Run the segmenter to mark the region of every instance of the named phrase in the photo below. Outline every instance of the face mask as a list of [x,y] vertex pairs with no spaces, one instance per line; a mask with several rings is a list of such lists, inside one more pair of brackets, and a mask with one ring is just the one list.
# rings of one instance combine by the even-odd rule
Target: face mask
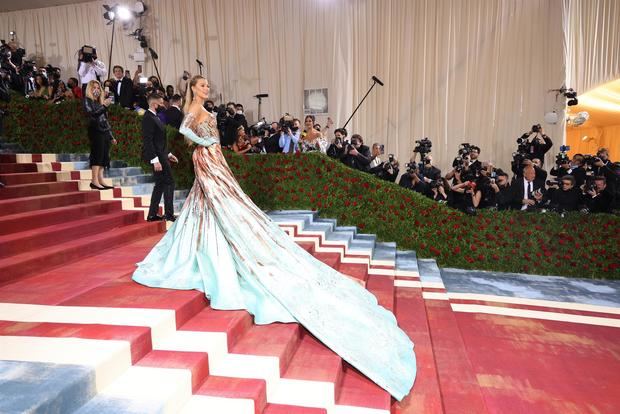
[[239,110],[235,113],[239,114],[243,114],[243,111],[241,110]]
[[290,129],[293,131],[297,131],[299,128],[300,127],[294,126]]
[[94,89],[92,93],[95,98],[97,98],[101,95],[101,91],[97,89],[95,91]]
[[207,106],[206,109],[207,111],[212,112],[213,112],[214,108],[215,107],[209,106]]

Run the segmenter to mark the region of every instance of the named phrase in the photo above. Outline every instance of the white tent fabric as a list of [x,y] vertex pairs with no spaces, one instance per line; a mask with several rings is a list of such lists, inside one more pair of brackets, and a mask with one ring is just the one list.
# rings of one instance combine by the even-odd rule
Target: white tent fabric
[[[579,89],[620,74],[618,6],[614,0],[467,0],[151,0],[146,2],[149,9],[142,23],[151,46],[159,55],[158,65],[164,84],[176,84],[184,69],[197,73],[196,58],[203,60],[217,103],[231,100],[243,103],[251,119],[256,114],[258,93],[268,93],[270,97],[263,100],[262,114],[272,121],[286,112],[302,117],[304,89],[329,88],[329,112],[338,127],[344,123],[371,84],[372,74],[384,81],[386,86],[376,86],[347,129],[361,134],[367,143],[380,142],[403,163],[410,159],[415,140],[427,136],[432,139],[435,162],[445,171],[449,166],[460,142],[469,142],[482,148],[481,158],[508,169],[517,136],[542,120],[545,112],[562,106],[548,90],[558,88],[566,81],[566,73]],[[111,29],[103,18],[103,1],[0,14],[0,33],[16,30],[22,45],[42,63],[50,63],[65,70],[64,78],[75,74],[77,49],[85,44],[97,46],[101,58],[107,63]],[[112,64],[121,64],[133,72],[137,66],[130,58],[139,43],[126,35],[137,26],[125,29],[117,24]],[[557,145],[563,140],[563,123],[544,128]],[[574,28],[588,28],[599,25],[606,25],[593,33],[573,33]],[[149,76],[156,72],[148,59],[144,71]],[[588,57],[587,70],[581,71],[583,53]],[[325,117],[318,117],[318,122],[325,125]]]

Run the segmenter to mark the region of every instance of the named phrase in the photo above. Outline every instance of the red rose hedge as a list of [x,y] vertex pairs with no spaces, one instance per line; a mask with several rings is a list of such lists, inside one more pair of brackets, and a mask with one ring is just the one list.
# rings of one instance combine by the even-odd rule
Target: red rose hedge
[[[238,156],[227,152],[229,164],[243,188],[262,209],[317,209],[321,216],[335,218],[343,225],[354,225],[366,233],[375,233],[380,240],[397,242],[399,249],[417,251],[418,257],[434,257],[440,266],[499,271],[614,279],[620,278],[619,217],[611,215],[585,215],[574,213],[561,217],[555,213],[534,214],[517,211],[480,211],[477,216],[468,216],[398,186],[350,169],[320,154]],[[74,101],[51,105],[15,97],[6,108],[11,113],[5,121],[5,136],[33,152],[54,153],[89,152],[85,118],[79,102]],[[140,159],[141,150],[140,115],[114,106],[109,116],[118,145],[112,149],[112,158],[147,167]],[[168,129],[168,140],[181,163],[174,170],[178,188],[189,188],[192,182],[191,151],[173,129]]]

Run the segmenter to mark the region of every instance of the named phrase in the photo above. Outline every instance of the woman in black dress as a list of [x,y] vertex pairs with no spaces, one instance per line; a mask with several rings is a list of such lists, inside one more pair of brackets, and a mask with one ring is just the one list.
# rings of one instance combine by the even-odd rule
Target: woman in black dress
[[114,188],[104,184],[103,177],[103,172],[104,168],[109,168],[110,164],[109,152],[111,143],[115,145],[117,143],[112,135],[110,125],[107,118],[107,113],[108,107],[111,103],[111,98],[104,98],[100,82],[93,80],[88,83],[86,90],[86,96],[84,100],[84,107],[89,118],[88,133],[91,149],[90,158],[90,162],[92,173],[91,189],[100,190]]

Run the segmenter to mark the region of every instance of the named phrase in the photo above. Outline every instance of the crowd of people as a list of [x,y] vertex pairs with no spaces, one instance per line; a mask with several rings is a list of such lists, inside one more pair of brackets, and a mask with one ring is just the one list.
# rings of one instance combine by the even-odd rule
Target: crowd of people
[[[617,207],[620,167],[609,159],[608,149],[601,148],[595,156],[576,154],[569,160],[566,148],[561,147],[554,166],[547,173],[542,160],[554,144],[539,125],[534,125],[531,130],[519,137],[511,165],[512,177],[505,171],[479,159],[480,147],[466,143],[462,144],[449,172],[444,175],[433,163],[430,139],[417,141],[413,156],[407,164],[397,184],[472,215],[480,208],[535,210],[610,212]],[[105,64],[96,56],[96,49],[85,47],[78,52],[78,78],[72,77],[63,83],[60,69],[49,66],[37,68],[33,61],[24,60],[24,51],[13,41],[1,47],[2,78],[16,90],[21,90],[30,99],[42,99],[52,104],[71,99],[83,99],[90,119],[91,161],[103,168],[93,171],[93,188],[105,189],[101,170],[109,165],[109,144],[116,143],[105,116],[106,108],[113,104],[132,110],[144,111],[149,109],[149,95],[163,96],[163,104],[154,109],[161,122],[178,129],[183,119],[182,105],[185,83],[192,76],[185,71],[177,90],[171,85],[163,86],[157,76],[143,77],[141,64],[132,75],[120,65],[114,65],[110,79]],[[395,182],[400,174],[400,164],[393,154],[385,155],[385,146],[376,142],[368,147],[360,134],[352,134],[349,140],[347,129],[336,128],[330,143],[330,136],[333,123],[330,117],[323,129],[313,115],[307,115],[303,121],[288,114],[269,124],[264,118],[254,125],[249,125],[242,104],[233,102],[219,105],[208,99],[203,107],[216,118],[222,146],[240,154],[267,153],[287,153],[320,151],[354,169],[366,172],[384,180]]]

